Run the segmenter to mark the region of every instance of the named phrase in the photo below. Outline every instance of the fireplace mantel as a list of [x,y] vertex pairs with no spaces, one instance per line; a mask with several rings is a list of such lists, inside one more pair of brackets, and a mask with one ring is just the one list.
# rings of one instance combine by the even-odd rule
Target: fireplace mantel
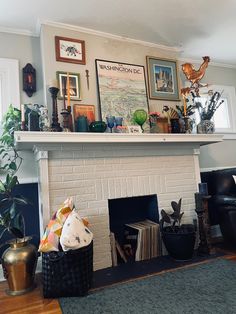
[[33,150],[38,172],[39,181],[40,223],[42,233],[53,214],[67,197],[72,197],[76,208],[78,208],[82,217],[87,217],[90,223],[90,228],[94,235],[94,270],[111,267],[111,255],[109,217],[108,209],[109,200],[130,197],[156,195],[158,200],[158,206],[157,211],[163,208],[170,210],[171,201],[183,198],[184,223],[191,223],[195,216],[195,203],[194,194],[197,190],[200,179],[199,157],[200,151],[200,146],[223,141],[223,136],[219,135],[179,134],[139,134],[81,133],[25,132],[15,132],[15,139],[18,150]]
[[223,141],[223,135],[213,134],[208,135],[204,134],[165,134],[161,133],[153,134],[129,134],[125,133],[121,134],[113,133],[86,133],[46,132],[27,132],[19,131],[15,133],[15,138],[17,149],[22,150],[27,149],[27,150],[31,149],[38,144],[41,146],[43,144],[64,144],[68,143],[72,144],[93,143],[126,143],[130,144],[135,143],[149,143],[164,144],[162,143],[177,144],[186,143],[190,144],[192,143],[195,147]]

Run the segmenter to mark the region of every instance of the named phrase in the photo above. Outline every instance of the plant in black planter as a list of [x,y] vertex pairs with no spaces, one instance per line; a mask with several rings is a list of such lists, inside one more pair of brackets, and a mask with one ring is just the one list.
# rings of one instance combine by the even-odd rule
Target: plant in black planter
[[25,227],[24,218],[20,210],[21,206],[25,206],[29,203],[23,196],[14,194],[14,189],[19,183],[16,173],[21,166],[22,160],[17,151],[14,142],[14,131],[19,130],[21,123],[21,115],[19,110],[11,106],[10,105],[8,111],[3,120],[2,124],[3,128],[3,132],[0,138],[0,158],[1,162],[0,167],[1,177],[5,175],[5,179],[0,179],[0,240],[5,232],[7,232],[14,238],[6,243],[11,246],[3,253],[2,259],[2,263],[4,274],[8,282],[9,288],[9,294],[16,295],[22,294],[32,289],[34,282],[34,276],[37,259],[37,252],[35,247],[28,243],[31,237],[25,237]]
[[173,213],[169,214],[164,210],[161,210],[161,215],[162,217],[160,221],[160,225],[162,237],[163,241],[168,252],[170,256],[177,260],[187,260],[192,258],[194,250],[195,238],[195,232],[194,225],[190,224],[181,224],[181,220],[183,216],[183,211],[181,214],[181,207],[182,199],[180,199],[178,203],[174,201],[170,202],[173,209]]

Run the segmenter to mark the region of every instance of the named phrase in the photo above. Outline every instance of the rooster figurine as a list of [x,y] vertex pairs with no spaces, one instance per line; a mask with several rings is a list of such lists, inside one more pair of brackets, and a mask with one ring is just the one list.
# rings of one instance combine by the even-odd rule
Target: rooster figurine
[[182,65],[182,70],[186,77],[191,83],[190,89],[199,90],[199,88],[205,86],[199,83],[199,81],[204,77],[206,69],[208,66],[209,61],[210,63],[210,58],[209,56],[205,56],[204,58],[203,56],[203,62],[198,70],[195,70],[194,66],[190,63],[186,63]]

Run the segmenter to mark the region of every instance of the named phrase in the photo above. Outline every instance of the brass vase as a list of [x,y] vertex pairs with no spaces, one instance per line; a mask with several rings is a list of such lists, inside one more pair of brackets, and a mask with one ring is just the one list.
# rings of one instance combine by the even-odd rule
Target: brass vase
[[7,280],[9,288],[7,291],[8,294],[13,295],[19,295],[24,294],[33,289],[35,285],[34,284],[35,271],[38,257],[36,248],[32,244],[28,244],[32,237],[26,237],[22,239],[17,239],[17,241],[9,241],[10,247],[3,253],[2,260],[2,264],[4,276]]

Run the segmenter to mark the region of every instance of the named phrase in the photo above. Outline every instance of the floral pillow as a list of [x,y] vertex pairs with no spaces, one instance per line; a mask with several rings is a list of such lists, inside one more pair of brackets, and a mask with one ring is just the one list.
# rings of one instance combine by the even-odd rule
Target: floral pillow
[[77,210],[75,208],[69,215],[63,227],[60,239],[60,243],[62,247],[63,251],[73,250],[81,248],[90,244],[93,238],[93,236],[92,232],[88,229],[87,224],[85,220],[81,218]]
[[39,248],[39,252],[59,251],[59,241],[61,234],[63,225],[65,221],[73,209],[73,203],[71,198],[68,198],[64,203],[62,207],[55,213],[50,221],[40,242]]

